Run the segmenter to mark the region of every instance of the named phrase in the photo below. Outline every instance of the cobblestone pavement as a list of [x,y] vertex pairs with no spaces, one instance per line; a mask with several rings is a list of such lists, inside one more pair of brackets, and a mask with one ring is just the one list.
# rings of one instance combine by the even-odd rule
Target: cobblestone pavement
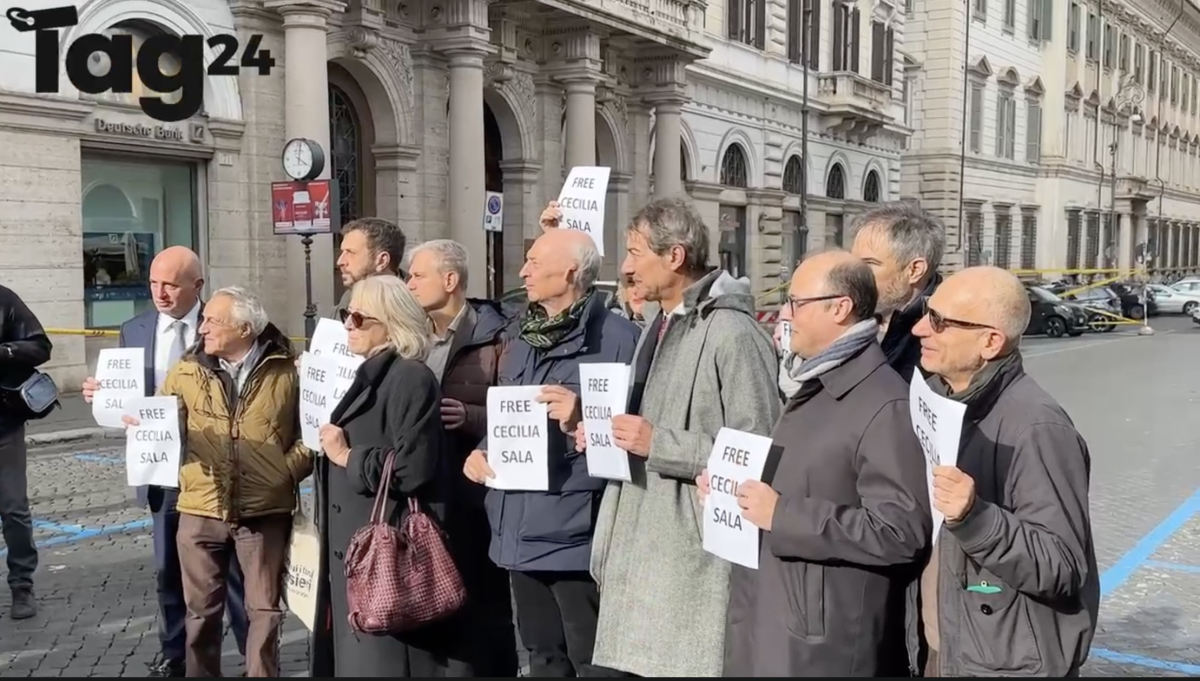
[[[1200,329],[1184,318],[1155,320],[1156,336],[1138,338],[1128,331],[1058,340],[1032,339],[1025,346],[1027,370],[1065,405],[1090,444],[1093,458],[1091,503],[1104,591],[1100,628],[1085,676],[1200,676],[1200,455],[1200,362],[1195,361],[1200,344]],[[120,443],[113,440],[33,449],[30,461],[30,489],[42,557],[36,587],[42,612],[34,619],[17,623],[7,618],[8,592],[0,593],[0,677],[37,676],[142,676],[158,649],[154,585],[147,515],[135,506],[124,482]],[[283,675],[305,676],[307,647],[303,626],[289,617],[283,639]],[[240,659],[228,636],[226,675],[241,673]]]

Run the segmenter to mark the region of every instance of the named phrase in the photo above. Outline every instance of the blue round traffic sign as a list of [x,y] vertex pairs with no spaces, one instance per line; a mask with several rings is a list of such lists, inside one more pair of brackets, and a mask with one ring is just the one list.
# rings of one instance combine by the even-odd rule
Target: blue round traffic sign
[[500,213],[502,203],[500,198],[497,196],[493,196],[488,199],[487,205],[487,209],[489,213],[494,215]]

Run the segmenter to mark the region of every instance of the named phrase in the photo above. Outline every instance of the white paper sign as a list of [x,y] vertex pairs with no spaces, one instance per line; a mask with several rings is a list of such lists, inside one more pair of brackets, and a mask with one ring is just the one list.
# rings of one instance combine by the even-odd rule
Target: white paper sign
[[703,549],[725,560],[752,569],[759,569],[760,529],[743,518],[737,500],[737,487],[749,480],[761,480],[772,442],[772,438],[723,427],[715,439],[707,466],[712,491],[705,500],[703,530]]
[[496,489],[515,491],[549,491],[548,430],[548,409],[546,404],[534,401],[544,386],[511,386],[507,387],[489,387],[487,397],[488,435],[488,462],[496,477],[486,483]]
[[936,394],[929,386],[918,368],[914,368],[914,373],[910,386],[910,416],[914,431],[925,454],[928,491],[933,519],[933,543],[936,544],[945,516],[933,507],[933,468],[939,465],[956,467],[966,405]]
[[315,355],[308,351],[300,356],[300,409],[302,441],[305,446],[314,451],[321,451],[319,432],[321,427],[330,422],[330,417],[341,398],[334,398],[338,382],[339,361],[332,355]]
[[558,201],[562,216],[559,224],[564,228],[587,232],[593,240],[600,256],[604,257],[604,230],[607,189],[611,169],[607,167],[578,166],[572,168],[562,188]]
[[629,454],[613,442],[612,416],[626,413],[630,380],[630,366],[618,363],[590,363],[580,365],[581,400],[584,432],[587,438],[586,456],[589,476],[631,482]]
[[176,396],[126,398],[125,403],[127,414],[139,420],[139,425],[127,427],[126,462],[128,486],[153,485],[178,489],[181,458],[181,440],[178,401]]
[[117,428],[125,428],[122,418],[126,413],[124,402],[126,398],[145,396],[145,356],[143,348],[111,348],[100,350],[95,375],[99,387],[94,396],[92,403],[92,413],[97,424],[104,427]]
[[317,356],[328,356],[336,360],[337,367],[330,411],[337,406],[353,382],[358,368],[366,358],[353,354],[348,348],[348,332],[342,323],[329,318],[323,318],[318,321],[308,351]]

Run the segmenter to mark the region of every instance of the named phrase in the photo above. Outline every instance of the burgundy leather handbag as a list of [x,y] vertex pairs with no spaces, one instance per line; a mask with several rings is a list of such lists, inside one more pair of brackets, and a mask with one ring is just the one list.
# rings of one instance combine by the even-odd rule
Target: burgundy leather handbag
[[466,592],[461,576],[448,551],[441,530],[412,497],[407,500],[408,512],[398,528],[386,522],[385,514],[394,465],[395,450],[387,455],[369,523],[353,534],[344,562],[347,581],[348,617],[350,627],[357,633],[382,635],[398,633],[446,618],[460,609],[466,601]]

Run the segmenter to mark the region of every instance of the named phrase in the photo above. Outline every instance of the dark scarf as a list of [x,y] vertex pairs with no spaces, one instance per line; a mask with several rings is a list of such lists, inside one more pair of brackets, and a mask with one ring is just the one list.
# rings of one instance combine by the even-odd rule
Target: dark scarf
[[554,347],[571,331],[577,327],[595,290],[590,288],[584,295],[577,300],[567,309],[550,318],[540,305],[531,303],[521,324],[520,337],[531,347],[544,350]]
[[948,385],[942,380],[935,381],[932,387],[936,393],[967,405],[966,416],[967,420],[977,420],[987,413],[996,399],[1010,383],[1023,373],[1023,361],[1019,350],[1015,350],[1006,356],[987,362],[972,378],[967,388],[958,393],[951,393]]

